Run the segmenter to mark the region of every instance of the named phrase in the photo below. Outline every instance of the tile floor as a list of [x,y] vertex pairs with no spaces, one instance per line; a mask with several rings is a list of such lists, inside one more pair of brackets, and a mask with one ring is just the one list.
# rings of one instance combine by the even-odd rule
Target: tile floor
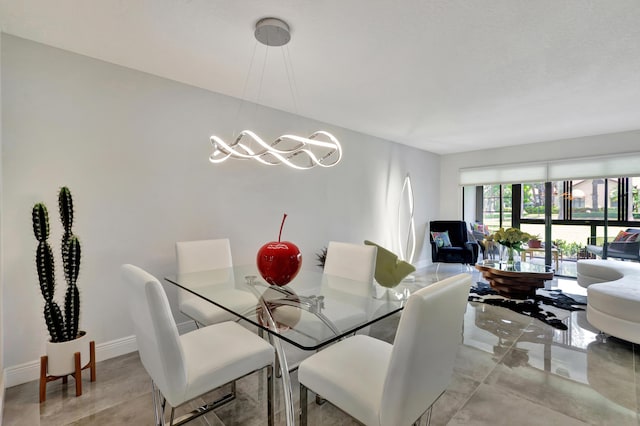
[[[596,331],[590,327],[583,312],[573,312],[565,320],[569,330],[560,331],[538,321],[499,307],[470,303],[465,316],[463,341],[458,351],[453,379],[447,391],[435,405],[431,421],[432,425],[640,425],[640,347],[611,337],[602,343],[596,339]],[[82,397],[75,398],[73,379],[66,388],[59,382],[49,384],[46,403],[38,404],[38,382],[32,382],[6,389],[4,425],[152,425],[154,421],[150,392],[150,382],[136,352],[102,362],[98,363],[98,382],[91,383],[85,378]],[[253,375],[238,382],[238,399],[190,424],[197,425],[266,425],[265,375]],[[319,407],[310,396],[310,425],[352,425],[359,424],[328,403]],[[459,265],[442,265],[436,273],[435,266],[419,273],[413,286],[419,287],[462,271]],[[371,327],[370,334],[391,341],[398,320],[397,316]],[[574,281],[561,279],[551,283],[569,293],[585,293]],[[282,401],[277,391],[277,425],[284,425]],[[474,280],[481,279],[474,271]]]

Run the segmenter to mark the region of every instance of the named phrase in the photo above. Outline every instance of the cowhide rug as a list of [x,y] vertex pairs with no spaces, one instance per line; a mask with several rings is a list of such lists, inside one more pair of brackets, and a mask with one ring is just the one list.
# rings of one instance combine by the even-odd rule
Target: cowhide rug
[[511,299],[501,296],[486,283],[482,282],[478,282],[470,290],[468,301],[473,302],[485,303],[491,305],[503,307],[524,315],[535,318],[558,329],[566,330],[567,326],[562,321],[570,315],[570,311],[584,310],[584,306],[586,306],[586,296],[576,295],[568,295],[557,289],[552,290],[538,289],[534,298],[521,300],[517,299]]

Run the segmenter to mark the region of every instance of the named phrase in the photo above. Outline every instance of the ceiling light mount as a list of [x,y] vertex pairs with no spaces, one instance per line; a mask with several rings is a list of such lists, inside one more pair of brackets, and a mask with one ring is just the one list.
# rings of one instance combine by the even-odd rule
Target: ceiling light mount
[[269,17],[262,19],[256,23],[254,35],[259,42],[267,46],[273,46],[277,47],[286,45],[290,41],[291,37],[289,25],[283,20],[276,18]]

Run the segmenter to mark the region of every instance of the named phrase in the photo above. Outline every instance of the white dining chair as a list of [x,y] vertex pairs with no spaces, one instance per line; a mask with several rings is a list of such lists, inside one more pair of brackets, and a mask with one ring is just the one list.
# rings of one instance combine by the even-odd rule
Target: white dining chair
[[298,375],[300,386],[300,425],[307,425],[307,389],[311,390],[367,426],[401,426],[416,423],[428,409],[429,423],[432,405],[447,388],[451,380],[457,350],[462,338],[462,326],[471,280],[470,274],[460,274],[419,290],[410,296],[402,313],[393,345],[368,336],[357,335],[341,341],[307,358],[299,364]]
[[[370,300],[367,298],[372,295],[372,290],[376,256],[376,247],[342,242],[330,241],[328,245],[323,274],[323,293],[333,292],[342,296],[333,298],[334,302],[323,307],[322,313],[328,318],[332,320],[337,328],[343,329],[366,322]],[[287,357],[289,370],[294,371],[302,360],[315,352],[300,349],[283,340],[282,345]],[[318,335],[327,330],[327,326],[315,320],[310,319],[308,315],[303,315],[298,321],[296,327],[297,332],[307,333],[311,336]],[[279,377],[279,366],[277,362],[276,371]],[[361,305],[351,303],[354,299]],[[368,332],[367,327],[359,332]],[[283,307],[282,311],[287,312],[287,307]],[[335,301],[342,299],[342,303]],[[365,296],[364,303],[362,296]]]
[[156,278],[138,267],[127,264],[122,266],[122,275],[127,287],[127,297],[141,361],[152,380],[153,397],[156,425],[164,425],[164,415],[166,403],[172,406],[168,425],[179,425],[191,420],[234,399],[234,392],[227,394],[217,401],[209,403],[178,419],[174,419],[175,408],[202,395],[261,369],[267,369],[267,416],[269,425],[273,425],[274,418],[273,405],[273,379],[274,349],[270,344],[235,322],[224,322],[201,328],[185,334],[179,335],[164,289]]
[[377,251],[375,246],[364,245],[333,241],[330,241],[327,248],[327,252],[324,267],[325,274],[362,282],[373,283],[373,279],[375,270],[376,255]]
[[[366,320],[371,304],[374,293],[374,281],[377,253],[377,247],[373,246],[333,241],[329,241],[324,269],[325,280],[328,287],[327,291],[345,293],[344,300],[346,304],[349,300],[348,294],[357,296],[358,306],[347,309],[340,313],[340,306],[328,307],[336,310],[330,315],[340,323],[340,329]],[[369,327],[359,330],[359,333],[368,333]]]
[[[177,242],[175,246],[176,252],[177,270],[178,274],[182,274],[216,269],[229,268],[233,266],[229,239],[211,239],[209,240],[198,240]],[[236,319],[234,315],[216,306],[210,302],[188,292],[184,290],[178,290],[178,305],[180,312],[195,321],[197,327],[201,325],[208,325]],[[238,298],[237,303],[248,306],[255,305],[255,298],[248,293],[244,299],[241,292],[234,292],[232,296]],[[233,274],[229,270],[229,279],[233,279]]]

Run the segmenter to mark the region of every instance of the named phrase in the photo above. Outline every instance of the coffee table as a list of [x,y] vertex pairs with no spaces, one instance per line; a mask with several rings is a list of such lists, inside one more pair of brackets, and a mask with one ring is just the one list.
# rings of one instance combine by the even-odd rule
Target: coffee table
[[554,273],[552,269],[543,265],[524,262],[517,262],[510,264],[493,260],[486,260],[475,265],[476,269],[478,269],[489,283],[500,295],[511,298],[522,299],[528,298],[534,296],[537,288],[544,288],[545,281],[553,279]]

